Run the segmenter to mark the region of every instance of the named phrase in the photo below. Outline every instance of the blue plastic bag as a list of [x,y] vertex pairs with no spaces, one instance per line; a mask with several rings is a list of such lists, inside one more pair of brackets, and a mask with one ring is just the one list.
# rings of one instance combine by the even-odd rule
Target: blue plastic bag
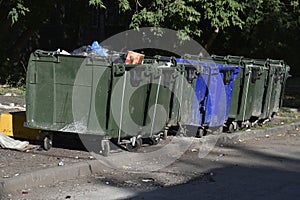
[[89,45],[87,49],[89,51],[95,51],[98,55],[103,56],[108,56],[108,54],[107,54],[105,49],[101,47],[97,41],[94,41],[91,46]]

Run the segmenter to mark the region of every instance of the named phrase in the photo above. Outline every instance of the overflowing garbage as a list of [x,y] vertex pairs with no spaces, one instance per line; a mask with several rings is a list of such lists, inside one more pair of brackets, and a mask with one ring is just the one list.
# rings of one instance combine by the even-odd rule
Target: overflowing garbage
[[[97,41],[95,41],[90,45],[85,45],[81,47],[74,50],[70,53],[63,51],[57,51],[61,54],[66,55],[85,56],[101,56],[110,58],[114,63],[136,64],[141,64],[144,57],[144,55],[132,51],[126,52],[119,52],[102,47]],[[124,56],[128,55],[127,56],[127,57]]]

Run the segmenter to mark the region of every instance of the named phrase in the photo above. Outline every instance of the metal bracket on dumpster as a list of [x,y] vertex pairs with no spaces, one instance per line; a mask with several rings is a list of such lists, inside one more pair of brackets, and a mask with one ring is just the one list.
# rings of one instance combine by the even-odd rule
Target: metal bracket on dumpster
[[176,66],[176,71],[180,72],[181,73],[185,71],[185,66],[181,64],[180,64]]
[[[41,56],[42,58],[43,56],[43,60],[41,61],[46,61],[58,63],[60,62],[58,54],[56,51],[49,51],[37,50],[33,53],[35,58],[34,57],[33,61],[39,61]],[[47,58],[49,59],[46,59]]]
[[114,74],[117,75],[121,75],[125,73],[125,66],[123,65],[115,65],[113,66],[114,72]]
[[142,80],[142,72],[146,71],[145,70],[145,67],[136,67],[134,68],[129,71],[130,75],[130,81],[133,87],[135,87],[139,86],[139,85]]
[[196,65],[195,68],[196,68],[195,75],[198,75],[204,72],[204,70],[202,66],[198,65]]
[[193,67],[188,67],[186,71],[187,72],[187,76],[186,77],[188,82],[191,83],[192,83],[192,82],[195,78],[195,68]]
[[158,68],[154,68],[153,78],[158,79],[161,75],[162,77],[162,70]]
[[155,70],[153,66],[151,65],[146,65],[146,70],[144,72],[144,76],[148,76],[146,77],[150,76],[155,73]]
[[164,79],[164,87],[169,87],[170,83],[173,82],[174,82],[173,75],[173,70],[163,70],[164,77],[163,81]]
[[257,81],[255,80],[259,80],[261,75],[262,75],[262,73],[260,69],[261,68],[252,68],[252,71],[251,82],[254,83]]
[[228,63],[236,63],[241,64],[243,62],[244,58],[243,56],[233,56],[229,55],[224,59],[226,59]]
[[233,70],[225,70],[220,72],[223,73],[223,81],[224,85],[228,85],[232,80],[232,76]]

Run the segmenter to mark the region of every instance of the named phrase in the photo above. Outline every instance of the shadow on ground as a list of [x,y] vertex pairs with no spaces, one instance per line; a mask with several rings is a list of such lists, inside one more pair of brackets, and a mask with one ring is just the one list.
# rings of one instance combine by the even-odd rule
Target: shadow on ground
[[[241,162],[241,156],[232,156],[228,155],[229,159],[222,162],[218,162],[219,166],[214,166],[213,162],[205,160],[182,160],[184,164],[192,169],[206,165],[211,165],[210,170],[184,184],[160,188],[152,191],[144,192],[139,193],[129,199],[223,199],[237,199],[241,200],[254,199],[281,199],[298,199],[300,195],[300,159],[289,158],[271,153],[267,153],[245,147],[237,146],[229,146],[229,148],[238,150],[243,157]],[[295,156],[295,152],[293,152],[293,157]],[[298,149],[296,152],[300,153]]]

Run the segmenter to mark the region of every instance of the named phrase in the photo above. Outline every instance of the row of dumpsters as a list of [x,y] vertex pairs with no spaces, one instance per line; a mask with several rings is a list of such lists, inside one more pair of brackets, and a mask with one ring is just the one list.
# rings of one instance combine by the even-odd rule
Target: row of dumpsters
[[126,64],[107,56],[82,56],[66,55],[55,52],[38,50],[31,54],[28,65],[26,85],[26,124],[27,128],[42,130],[44,136],[44,148],[49,149],[52,145],[53,133],[59,134],[74,133],[81,135],[90,135],[100,137],[100,145],[104,156],[110,152],[109,140],[131,151],[139,149],[145,140],[156,145],[161,137],[166,138],[168,133],[178,133],[200,137],[210,134],[219,134],[223,132],[232,132],[245,127],[250,127],[258,123],[263,123],[271,118],[281,108],[286,81],[289,76],[290,67],[282,60],[260,59],[252,59],[235,56],[218,56],[214,55],[208,58],[191,55],[186,55],[180,58],[159,56],[145,57],[141,64]]

